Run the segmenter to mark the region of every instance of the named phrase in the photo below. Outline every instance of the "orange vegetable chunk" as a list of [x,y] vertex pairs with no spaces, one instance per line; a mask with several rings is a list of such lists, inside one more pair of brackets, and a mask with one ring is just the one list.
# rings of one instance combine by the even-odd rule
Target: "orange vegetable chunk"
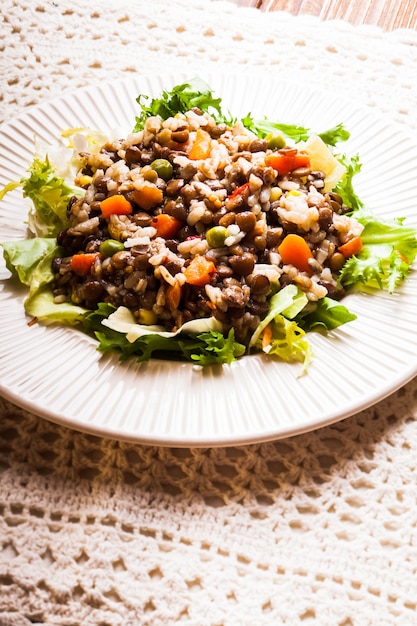
[[163,191],[151,183],[144,183],[141,188],[132,192],[132,198],[135,203],[143,210],[148,211],[153,208],[159,205],[163,200]]
[[100,202],[100,207],[102,214],[103,218],[108,218],[112,215],[128,215],[132,213],[133,209],[131,204],[126,198],[126,197],[120,194],[116,194],[111,196],[110,196]]
[[156,215],[152,220],[151,225],[157,230],[156,236],[162,237],[166,239],[173,238],[183,226],[185,224],[183,222],[173,216],[167,214],[163,214]]
[[188,155],[189,159],[194,160],[199,160],[208,158],[210,155],[212,142],[209,133],[203,129],[199,128],[196,132],[196,136],[195,140],[190,149]]
[[294,152],[292,151],[288,153],[275,153],[265,156],[265,164],[278,171],[279,175],[285,175],[296,169],[303,167],[310,167],[310,159],[309,155],[299,152]]
[[204,286],[210,282],[212,276],[216,271],[216,267],[212,261],[201,255],[197,255],[191,259],[190,263],[183,271],[186,278],[186,282],[195,286]]
[[358,254],[361,252],[363,244],[360,236],[356,236],[348,241],[344,244],[338,247],[338,250],[346,259]]
[[182,291],[181,285],[177,281],[173,285],[169,285],[167,289],[165,294],[166,302],[170,310],[173,311],[177,310],[181,299]]
[[262,335],[262,349],[264,350],[271,344],[272,336],[272,330],[271,323],[269,323],[265,328]]
[[82,276],[87,276],[90,272],[93,265],[95,261],[100,255],[99,253],[79,253],[73,255],[71,259],[71,269],[79,275]]
[[308,262],[309,259],[313,258],[312,252],[304,238],[299,235],[291,233],[286,236],[278,247],[278,251],[284,264],[290,264],[296,266],[300,271],[311,272],[311,269]]

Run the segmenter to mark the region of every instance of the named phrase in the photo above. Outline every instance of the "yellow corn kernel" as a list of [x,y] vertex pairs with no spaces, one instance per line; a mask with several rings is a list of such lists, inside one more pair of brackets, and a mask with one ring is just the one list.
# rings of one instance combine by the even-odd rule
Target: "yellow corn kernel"
[[214,194],[210,194],[208,197],[209,202],[213,204],[217,209],[221,208],[222,204],[222,200],[216,195]]
[[87,175],[82,175],[75,180],[76,184],[82,187],[84,187],[90,185],[92,181],[92,177]]
[[138,321],[140,324],[147,325],[151,325],[156,323],[157,321],[157,317],[155,313],[151,310],[144,309],[140,309],[138,312]]
[[273,202],[279,200],[279,199],[282,195],[283,192],[282,191],[279,187],[272,187],[270,193],[270,201]]

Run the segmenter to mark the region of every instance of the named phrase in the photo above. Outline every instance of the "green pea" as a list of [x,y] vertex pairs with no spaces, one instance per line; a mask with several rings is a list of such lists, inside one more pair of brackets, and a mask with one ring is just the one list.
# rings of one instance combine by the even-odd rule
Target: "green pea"
[[159,177],[166,181],[172,177],[173,171],[173,166],[168,160],[164,159],[155,159],[151,164],[151,168],[157,173]]
[[122,242],[112,239],[108,239],[101,242],[99,250],[104,258],[110,257],[117,252],[124,250],[124,245]]
[[229,235],[227,228],[220,226],[215,226],[211,228],[206,232],[206,238],[208,245],[212,248],[218,248],[223,246],[226,239]]
[[286,146],[286,142],[282,134],[278,133],[269,133],[265,138],[265,139],[268,143],[268,148],[269,148],[273,150],[277,150],[282,148]]

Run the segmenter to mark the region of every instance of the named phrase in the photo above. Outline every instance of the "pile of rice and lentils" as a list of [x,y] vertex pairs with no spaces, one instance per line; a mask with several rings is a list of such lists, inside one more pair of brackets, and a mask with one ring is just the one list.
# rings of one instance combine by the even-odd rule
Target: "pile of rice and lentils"
[[[269,307],[268,300],[280,285],[296,284],[313,303],[326,296],[337,299],[344,295],[337,276],[345,260],[338,247],[361,231],[361,225],[345,214],[349,211],[338,195],[326,190],[325,173],[304,165],[284,174],[268,164],[268,154],[296,154],[298,149],[288,145],[272,145],[265,139],[260,139],[238,122],[233,127],[216,123],[210,115],[195,108],[163,121],[158,117],[149,117],[141,131],[102,146],[98,153],[81,153],[83,166],[75,182],[86,190],[82,199],[73,197],[68,206],[69,226],[57,236],[65,254],[53,261],[55,302],[70,301],[93,311],[101,301],[130,309],[139,324],[159,324],[168,330],[176,330],[188,321],[213,316],[221,322],[225,333],[233,327],[237,341],[246,344]],[[284,238],[291,233],[301,235],[311,251],[308,266],[301,269],[292,263],[283,263],[279,249]]]

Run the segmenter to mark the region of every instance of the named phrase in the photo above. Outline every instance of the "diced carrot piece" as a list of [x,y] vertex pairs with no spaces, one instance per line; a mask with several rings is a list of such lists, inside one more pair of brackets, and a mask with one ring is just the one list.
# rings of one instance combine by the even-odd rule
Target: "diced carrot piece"
[[72,270],[81,276],[87,276],[90,272],[93,265],[95,261],[100,255],[99,253],[77,253],[72,256],[70,265]]
[[156,235],[163,238],[168,239],[173,238],[184,225],[184,223],[178,219],[173,216],[167,214],[163,214],[156,215],[152,220],[151,224],[157,231]]
[[186,282],[195,286],[203,286],[209,283],[213,274],[216,272],[216,267],[212,261],[201,255],[197,255],[191,259],[190,263],[183,271],[186,278]]
[[162,190],[157,187],[154,184],[145,182],[141,188],[132,192],[131,196],[133,201],[143,210],[148,211],[153,208],[159,205],[163,200],[163,194]]
[[360,236],[356,236],[348,241],[344,244],[338,247],[338,250],[346,259],[358,254],[361,252],[363,245],[362,240]]
[[132,213],[133,209],[131,204],[126,198],[126,197],[120,194],[116,194],[111,196],[110,196],[100,202],[100,207],[102,214],[103,218],[108,218],[112,215],[128,215]]
[[268,155],[265,158],[265,164],[278,171],[279,175],[285,175],[296,169],[303,167],[310,167],[310,159],[309,155],[299,152],[294,153],[292,151],[288,153],[279,153],[279,152]]
[[271,344],[272,336],[272,329],[271,324],[268,324],[265,328],[262,335],[262,349],[264,350]]
[[195,140],[190,149],[188,155],[189,159],[194,160],[199,160],[208,158],[210,156],[212,140],[208,132],[200,128],[196,132],[196,136]]
[[166,302],[170,311],[176,311],[178,308],[181,299],[182,291],[181,285],[177,281],[173,285],[169,285],[167,289],[165,294]]
[[291,264],[298,268],[300,271],[311,272],[311,269],[308,262],[309,259],[313,258],[312,253],[305,239],[299,235],[291,233],[286,236],[278,247],[278,251],[284,264]]

